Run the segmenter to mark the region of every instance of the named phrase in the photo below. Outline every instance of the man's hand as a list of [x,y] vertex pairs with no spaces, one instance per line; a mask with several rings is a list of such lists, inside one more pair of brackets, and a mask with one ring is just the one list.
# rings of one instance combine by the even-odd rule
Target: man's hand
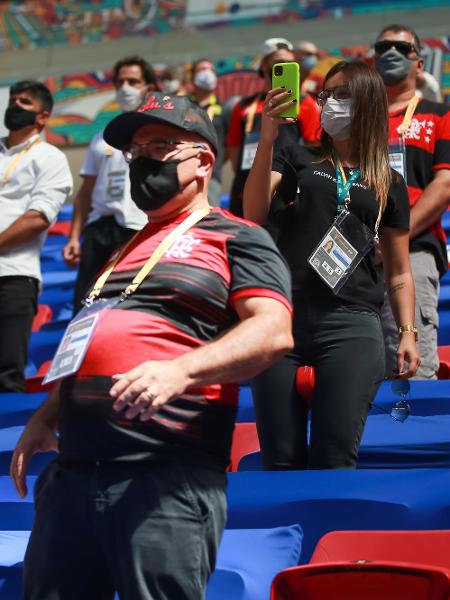
[[58,451],[58,440],[55,431],[39,418],[32,418],[20,438],[13,455],[10,467],[10,475],[13,481],[15,487],[20,497],[23,498],[27,495],[27,488],[25,478],[27,467],[33,455],[39,452],[48,452],[53,450]]
[[166,403],[182,394],[188,385],[188,379],[180,365],[173,361],[151,361],[145,362],[124,374],[112,375],[115,382],[110,391],[110,395],[115,399],[114,410],[119,412],[126,408],[124,415],[127,419],[133,419],[137,417],[142,421],[147,421]]
[[78,238],[69,238],[69,240],[65,246],[63,250],[63,256],[66,263],[68,267],[75,268],[80,261],[81,253],[81,247],[80,242]]

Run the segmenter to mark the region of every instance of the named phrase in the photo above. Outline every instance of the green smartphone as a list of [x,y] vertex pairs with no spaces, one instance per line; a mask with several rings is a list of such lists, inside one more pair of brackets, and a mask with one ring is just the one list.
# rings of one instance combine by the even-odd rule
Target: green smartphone
[[291,105],[288,109],[284,110],[279,116],[285,118],[295,118],[299,115],[300,93],[300,73],[299,64],[296,62],[291,62],[287,63],[278,63],[272,66],[272,88],[284,86],[286,90],[292,90],[291,100],[296,99],[296,103]]

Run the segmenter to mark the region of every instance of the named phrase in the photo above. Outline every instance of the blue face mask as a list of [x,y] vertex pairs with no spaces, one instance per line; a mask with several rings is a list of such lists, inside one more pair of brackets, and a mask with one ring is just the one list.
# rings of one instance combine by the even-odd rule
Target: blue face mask
[[318,60],[317,56],[313,55],[309,55],[302,58],[302,65],[305,69],[309,70],[313,69],[316,65],[318,61]]

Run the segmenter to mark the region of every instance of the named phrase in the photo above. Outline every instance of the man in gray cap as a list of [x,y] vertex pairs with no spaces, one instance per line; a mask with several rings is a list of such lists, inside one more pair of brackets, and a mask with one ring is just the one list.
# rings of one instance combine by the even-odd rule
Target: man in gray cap
[[31,419],[15,451],[10,472],[21,496],[26,495],[25,472],[32,454],[58,446],[58,457],[40,477],[35,485],[36,517],[25,560],[25,599],[30,600],[112,600],[116,590],[122,600],[158,599],[203,600],[207,580],[213,569],[226,515],[225,478],[237,405],[237,381],[254,376],[292,348],[289,272],[266,231],[207,204],[208,186],[217,150],[216,133],[207,113],[187,97],[153,93],[137,111],[120,115],[105,128],[105,142],[122,151],[130,166],[131,197],[149,217],[149,224],[109,262],[88,296],[89,312],[103,305],[97,298],[110,301],[110,308],[101,310],[79,369],[57,383],[46,402]]

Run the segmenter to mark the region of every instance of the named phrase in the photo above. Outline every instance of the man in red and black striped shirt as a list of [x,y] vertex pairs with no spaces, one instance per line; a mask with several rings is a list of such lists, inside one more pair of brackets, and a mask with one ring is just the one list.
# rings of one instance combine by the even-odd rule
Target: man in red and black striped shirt
[[[410,257],[416,292],[416,323],[421,363],[416,375],[417,379],[435,379],[439,365],[437,345],[439,278],[447,271],[446,239],[441,224],[441,215],[448,207],[450,200],[450,106],[415,97],[416,76],[423,71],[423,60],[420,56],[420,40],[411,28],[401,25],[389,25],[379,35],[375,44],[375,66],[385,82],[389,106],[389,128],[392,165],[399,170],[407,182],[411,207],[410,228]],[[387,363],[386,374],[392,377],[399,334],[386,301],[384,319]],[[414,335],[412,331],[403,331],[400,335]],[[395,293],[397,286],[387,293]]]
[[[253,376],[281,357],[292,345],[289,271],[268,234],[258,226],[208,206],[208,185],[217,151],[216,133],[207,113],[186,96],[172,97],[155,92],[137,112],[125,113],[111,122],[105,130],[105,142],[122,150],[130,165],[131,197],[149,215],[149,223],[109,264],[89,295],[120,301],[100,317],[80,370],[62,382],[29,423],[12,459],[11,473],[20,494],[25,494],[24,473],[32,453],[53,446],[55,433],[59,429],[59,457],[40,477],[35,487],[36,519],[25,560],[25,597],[29,600],[112,599],[116,590],[122,600],[157,599],[202,600],[208,578],[214,566],[217,549],[225,523],[225,477],[237,404],[237,381]],[[143,267],[153,267],[143,278]]]

